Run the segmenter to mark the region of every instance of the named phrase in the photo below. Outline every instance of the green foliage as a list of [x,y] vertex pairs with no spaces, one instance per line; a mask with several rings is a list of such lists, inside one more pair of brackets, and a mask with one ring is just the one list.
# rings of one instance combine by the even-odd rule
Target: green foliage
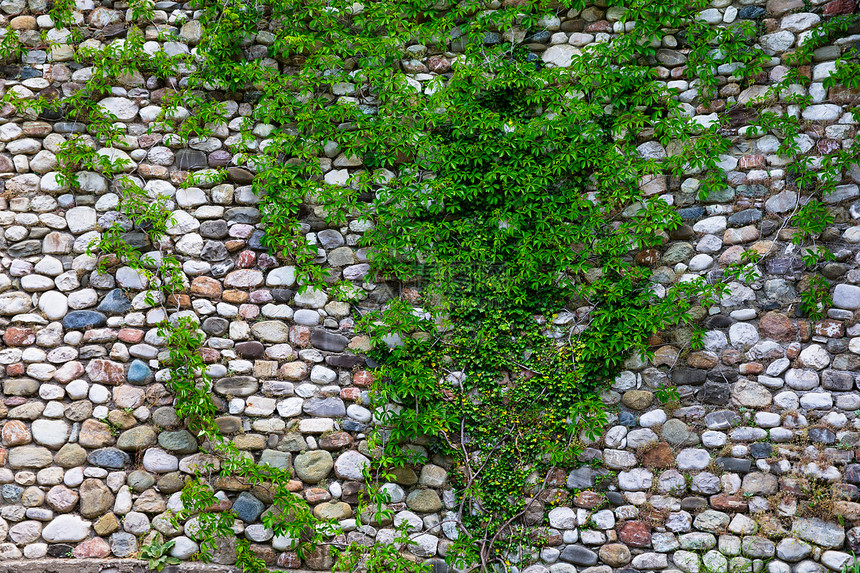
[[165,542],[160,534],[152,537],[150,543],[146,544],[141,547],[140,554],[141,559],[147,561],[147,567],[151,570],[159,572],[167,565],[175,565],[181,562],[179,559],[168,554],[175,543],[175,539]]
[[[649,337],[676,325],[696,327],[693,319],[727,293],[727,281],[756,281],[761,254],[751,249],[714,284],[702,277],[666,286],[657,283],[648,262],[682,221],[663,195],[665,178],[696,176],[700,198],[722,191],[727,183],[718,161],[730,148],[725,116],[699,123],[654,74],[651,63],[670,28],[686,43],[688,77],[706,106],[717,96],[716,67],[732,63],[737,82],[750,84],[770,59],[751,45],[756,27],[747,21],[716,29],[694,17],[707,2],[627,0],[622,23],[636,26],[573,57],[569,68],[548,67],[525,48],[525,37],[541,28],[541,17],[560,9],[583,8],[582,3],[541,0],[490,11],[478,0],[432,4],[417,0],[382,0],[359,7],[351,0],[265,0],[255,3],[196,0],[204,34],[194,57],[147,53],[140,28],[130,27],[126,41],[76,50],[77,62],[92,67],[92,80],[61,102],[6,93],[1,101],[31,115],[54,109],[87,125],[87,133],[69,136],[58,154],[60,184],[78,190],[78,172],[91,169],[112,180],[122,199],[119,218],[89,249],[103,273],[120,262],[138,271],[149,287],[142,302],[165,313],[159,331],[169,350],[162,355],[178,410],[210,455],[182,491],[184,510],[174,517],[200,545],[199,560],[209,560],[233,531],[233,513],[219,511],[212,479],[229,476],[270,490],[274,503],[261,519],[276,535],[292,538],[299,556],[335,538],[338,524],[317,520],[303,499],[287,490],[290,473],[254,463],[220,434],[200,348],[205,338],[195,317],[180,312],[175,299],[188,285],[179,260],[164,247],[170,216],[168,198],[149,195],[128,163],[95,148],[123,149],[125,132],[97,103],[118,79],[142,71],[181,87],[164,99],[162,117],[149,128],[180,144],[206,137],[226,119],[223,100],[243,91],[259,99],[234,150],[237,161],[254,171],[267,247],[281,260],[297,264],[301,289],[328,287],[336,279],[317,263],[317,246],[307,241],[301,220],[309,205],[331,225],[364,220],[362,246],[370,249],[371,277],[407,285],[404,295],[361,317],[358,327],[369,335],[377,368],[373,392],[376,422],[368,437],[374,457],[356,518],[372,525],[393,515],[380,485],[393,480],[395,470],[427,461],[425,454],[448,463],[456,500],[452,520],[458,536],[448,560],[468,571],[506,570],[541,545],[523,518],[536,501],[553,503],[560,493],[553,476],[577,466],[585,447],[599,437],[608,417],[600,395],[633,353],[650,356]],[[825,20],[795,52],[791,69],[758,99],[748,102],[753,131],[781,134],[780,153],[801,196],[791,217],[795,242],[810,270],[832,256],[814,241],[833,220],[823,201],[840,181],[842,169],[860,157],[856,143],[815,161],[800,148],[805,125],[794,111],[779,112],[767,107],[776,97],[802,109],[813,101],[791,90],[809,81],[796,68],[811,61],[813,50],[852,28],[856,15]],[[349,545],[336,552],[335,570],[417,572],[423,568],[402,555],[412,541],[403,529],[393,545]],[[446,50],[448,38],[458,47],[451,69],[423,85],[404,71],[404,63],[428,47]],[[813,274],[801,296],[801,309],[814,319],[825,315],[830,284]],[[857,87],[857,52],[847,50],[824,86]],[[341,156],[363,163],[346,181],[332,177],[320,158]],[[246,573],[267,571],[245,539],[236,540],[237,566]],[[245,47],[268,21],[272,40],[266,59],[248,59]],[[81,39],[73,24],[74,1],[55,1],[51,17]],[[153,569],[165,566],[170,545],[159,540],[143,549]],[[143,231],[159,256],[146,256],[125,241],[129,230]],[[0,59],[18,58],[22,50],[10,29],[0,40]],[[131,1],[131,19],[143,24],[155,15],[150,1]],[[183,185],[223,180],[223,170],[190,175]],[[664,403],[681,400],[676,388],[660,387],[656,397]],[[268,134],[258,149],[251,129],[262,124]],[[702,345],[702,330],[694,329],[690,346]],[[345,299],[354,289],[337,284]]]

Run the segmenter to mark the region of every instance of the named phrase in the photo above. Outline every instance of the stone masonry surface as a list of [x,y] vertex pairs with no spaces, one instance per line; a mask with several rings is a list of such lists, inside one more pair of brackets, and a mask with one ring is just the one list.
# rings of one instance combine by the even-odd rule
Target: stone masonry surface
[[[761,279],[750,285],[737,284],[705,320],[705,349],[688,352],[688,331],[665,336],[651,362],[632,358],[604,396],[612,411],[605,433],[584,455],[596,464],[557,477],[546,497],[566,502],[548,511],[547,545],[526,573],[611,573],[615,570],[705,572],[838,573],[860,548],[860,166],[852,167],[828,202],[835,221],[821,236],[837,257],[822,272],[835,285],[827,318],[813,323],[797,313],[804,268],[784,226],[799,198],[777,154],[778,134],[748,135],[739,124],[729,154],[720,158],[731,186],[707,201],[696,200],[696,178],[654,180],[652,189],[677,207],[686,222],[654,256],[658,284],[716,273],[750,247],[763,254]],[[3,108],[0,117],[0,368],[0,571],[39,571],[20,562],[35,559],[47,571],[63,571],[63,559],[132,558],[154,530],[176,541],[170,553],[186,561],[198,550],[194,539],[169,524],[167,513],[180,507],[179,490],[200,455],[197,441],[176,415],[156,357],[165,349],[155,327],[163,317],[143,301],[141,277],[122,265],[100,274],[85,247],[117,217],[118,196],[110,181],[95,173],[82,174],[82,191],[70,194],[56,180],[58,145],[84,126],[62,120],[26,118]],[[340,520],[349,540],[385,543],[394,535],[391,524],[357,529],[352,515],[362,485],[357,470],[367,458],[368,386],[373,379],[361,355],[369,341],[354,334],[350,308],[321,291],[296,296],[294,271],[265,252],[251,172],[236,164],[230,150],[252,105],[243,99],[227,101],[229,120],[210,137],[180,149],[148,129],[167,90],[155,77],[134,76],[99,103],[126,125],[126,156],[147,179],[147,190],[172,197],[175,221],[168,232],[191,286],[182,304],[207,334],[203,353],[222,414],[216,422],[238,447],[266,464],[293,470],[292,489],[309,501],[317,515]],[[701,16],[716,27],[744,19],[760,22],[760,45],[773,57],[755,87],[742,88],[728,69],[719,68],[719,105],[732,106],[786,73],[781,59],[819,19],[857,11],[854,0],[715,0]],[[54,32],[44,0],[1,0],[0,26],[19,30],[30,48],[17,63],[0,67],[0,92],[70,94],[88,80],[90,69],[73,61],[71,48],[42,49],[39,34]],[[388,488],[398,524],[405,520],[422,536],[412,552],[445,573],[444,557],[451,543],[445,523],[453,503],[445,460],[434,458],[428,466],[404,469]],[[859,128],[846,110],[858,102],[858,91],[822,87],[840,52],[860,42],[860,29],[846,41],[816,50],[808,92],[814,103],[803,113],[809,127],[799,143],[806,154],[823,155],[848,143]],[[236,531],[274,568],[326,570],[332,558],[320,551],[301,559],[259,521],[270,500],[266,491],[219,477],[217,494],[237,515]],[[365,291],[366,305],[381,304],[397,293],[369,280],[365,250],[355,247],[366,225],[356,220],[341,228],[327,228],[312,206],[304,225],[324,264]],[[564,66],[580,48],[617,32],[619,11],[596,5],[550,18],[528,45],[546,64]],[[190,7],[165,0],[156,3],[154,24],[146,29],[148,50],[189,51],[201,38]],[[709,117],[683,76],[686,54],[671,34],[656,53],[655,70],[703,122]],[[77,0],[77,17],[99,32],[88,42],[105,43],[123,37],[126,2]],[[421,51],[424,59],[407,62],[414,82],[428,82],[458,54]],[[228,166],[229,182],[176,191],[189,171]],[[332,148],[322,162],[328,182],[342,181],[361,164]],[[669,381],[678,387],[683,403],[671,411],[656,401],[654,391]],[[225,542],[214,562],[232,564],[230,542]],[[652,141],[641,152],[666,154]],[[266,126],[259,126],[256,145],[265,141]],[[129,237],[147,251],[143,235]]]

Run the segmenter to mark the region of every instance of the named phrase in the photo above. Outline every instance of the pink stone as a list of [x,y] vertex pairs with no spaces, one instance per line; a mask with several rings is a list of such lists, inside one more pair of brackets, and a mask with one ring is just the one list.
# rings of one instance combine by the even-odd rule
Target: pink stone
[[260,315],[260,310],[259,306],[252,304],[242,304],[239,308],[239,314],[243,317],[247,319],[251,319],[255,318]]
[[84,559],[87,558],[107,558],[111,553],[109,544],[103,539],[99,537],[95,537],[76,546],[73,551],[74,558]]
[[249,294],[249,302],[256,304],[261,304],[270,302],[274,300],[272,295],[269,290],[259,290],[253,291]]
[[92,382],[104,383],[113,385],[122,384],[125,380],[124,369],[122,364],[102,359],[94,359],[86,366],[86,372]]
[[85,370],[82,364],[77,361],[71,361],[63,365],[63,366],[56,370],[53,376],[54,380],[64,384],[68,383],[75,379],[79,378],[84,374]]
[[245,224],[235,224],[230,227],[228,233],[230,237],[234,238],[245,239],[251,236],[255,227]]
[[260,270],[244,269],[231,272],[225,278],[224,283],[226,287],[243,288],[252,288],[262,285],[264,280],[263,274]]
[[239,255],[236,261],[236,267],[242,269],[246,269],[254,267],[256,262],[256,255],[253,251],[247,250],[243,250]]

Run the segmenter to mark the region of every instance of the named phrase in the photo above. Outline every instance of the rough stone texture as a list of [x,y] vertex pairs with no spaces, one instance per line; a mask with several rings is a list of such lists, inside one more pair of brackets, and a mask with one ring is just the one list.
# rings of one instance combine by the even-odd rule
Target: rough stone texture
[[[858,11],[854,0],[718,0],[701,12],[700,19],[720,28],[746,19],[759,25],[759,43],[772,58],[751,85],[732,76],[732,63],[719,64],[715,107],[733,110],[725,129],[732,143],[723,157],[727,186],[697,201],[698,174],[652,178],[642,183],[646,194],[663,196],[686,222],[638,260],[651,260],[662,283],[716,275],[748,249],[759,251],[761,279],[750,285],[736,284],[703,321],[705,349],[691,351],[685,331],[655,334],[653,360],[629,359],[603,397],[614,407],[599,441],[587,444],[582,467],[553,477],[552,489],[528,510],[529,524],[549,523],[540,564],[521,568],[527,573],[556,573],[673,570],[689,573],[764,570],[774,573],[840,572],[851,551],[860,552],[860,383],[860,267],[860,168],[853,165],[823,202],[835,220],[817,239],[836,255],[821,271],[833,285],[827,319],[814,322],[797,309],[806,283],[804,265],[787,232],[793,210],[807,198],[777,153],[781,134],[747,134],[743,103],[762,97],[784,71],[785,52],[797,49],[817,21]],[[194,470],[212,462],[172,408],[159,358],[165,349],[156,326],[161,317],[140,296],[146,280],[122,263],[100,273],[85,252],[90,240],[117,219],[118,185],[97,173],[78,173],[80,189],[72,193],[58,182],[56,151],[63,138],[86,127],[55,117],[18,116],[7,107],[0,110],[0,383],[0,572],[143,571],[141,562],[100,558],[133,556],[154,528],[177,540],[175,555],[187,560],[197,549],[194,541],[167,526],[163,515],[178,504],[177,493]],[[207,338],[203,351],[220,412],[217,424],[245,454],[264,464],[294,472],[289,487],[310,503],[316,516],[342,522],[348,539],[390,541],[389,523],[351,530],[364,467],[370,456],[364,432],[373,421],[367,391],[374,377],[360,353],[368,341],[354,332],[349,307],[316,290],[297,295],[296,268],[264,250],[252,170],[233,156],[241,118],[250,115],[255,94],[225,94],[229,118],[208,141],[168,143],[164,130],[151,128],[166,90],[161,79],[126,77],[97,105],[113,115],[127,136],[127,146],[98,153],[132,161],[149,194],[171,197],[173,217],[163,248],[179,253],[190,288],[176,300],[182,312],[197,318]],[[57,44],[45,51],[40,35],[56,40],[44,1],[0,1],[0,25],[32,36],[24,61],[1,63],[0,95],[14,88],[57,98],[87,82],[88,64],[71,63],[74,48]],[[446,522],[453,495],[447,460],[434,456],[430,465],[397,469],[386,489],[397,516],[415,529],[414,556],[448,572],[441,560],[454,536]],[[823,87],[838,54],[857,49],[856,25],[851,41],[821,46],[803,73],[813,81],[796,89],[814,103],[797,114],[804,120],[798,143],[813,160],[851,146],[858,125],[846,112],[858,101],[856,90]],[[619,33],[622,9],[589,5],[582,10],[564,11],[528,32],[537,65],[565,66],[589,44]],[[261,524],[261,517],[271,503],[266,491],[229,478],[215,482],[224,509],[233,508],[254,551],[273,565],[329,570],[332,556],[320,549],[301,559]],[[325,265],[366,293],[366,304],[387,301],[388,286],[365,281],[368,254],[357,247],[367,223],[351,219],[343,227],[327,229],[310,203],[306,222]],[[170,53],[188,53],[204,36],[190,6],[159,1],[146,40]],[[655,49],[655,77],[679,91],[686,111],[705,123],[711,112],[688,91],[688,49],[682,36],[670,32]],[[88,43],[119,40],[129,26],[126,3],[78,1],[76,18],[87,27]],[[400,65],[417,86],[450,69],[457,51],[453,41],[448,53],[411,45],[416,57]],[[360,160],[327,148],[320,165],[326,182],[339,185],[364,168]],[[227,181],[179,190],[185,173],[226,166]],[[656,161],[669,156],[671,148],[642,135],[635,152]],[[268,30],[242,46],[255,57],[267,54]],[[809,503],[810,485],[826,484],[833,504]],[[680,404],[663,404],[658,389],[669,382],[679,388]],[[125,238],[145,251],[156,248],[136,229]],[[254,126],[253,148],[264,144],[272,126]],[[178,571],[224,571],[183,562]],[[225,541],[218,558],[229,563],[231,545]]]

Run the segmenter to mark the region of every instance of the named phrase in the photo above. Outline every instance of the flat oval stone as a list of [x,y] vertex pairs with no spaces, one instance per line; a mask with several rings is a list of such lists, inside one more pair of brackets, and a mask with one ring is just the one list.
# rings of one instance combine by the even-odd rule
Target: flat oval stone
[[223,378],[217,381],[214,386],[215,392],[224,395],[239,397],[249,396],[255,393],[260,385],[255,378],[248,376],[237,376],[233,377]]
[[107,322],[107,318],[103,313],[94,311],[83,310],[69,312],[64,318],[62,322],[64,328],[71,330],[94,328],[104,326]]
[[130,456],[126,453],[119,449],[110,447],[95,450],[88,455],[87,459],[90,464],[100,467],[112,469],[121,469],[130,463]]

